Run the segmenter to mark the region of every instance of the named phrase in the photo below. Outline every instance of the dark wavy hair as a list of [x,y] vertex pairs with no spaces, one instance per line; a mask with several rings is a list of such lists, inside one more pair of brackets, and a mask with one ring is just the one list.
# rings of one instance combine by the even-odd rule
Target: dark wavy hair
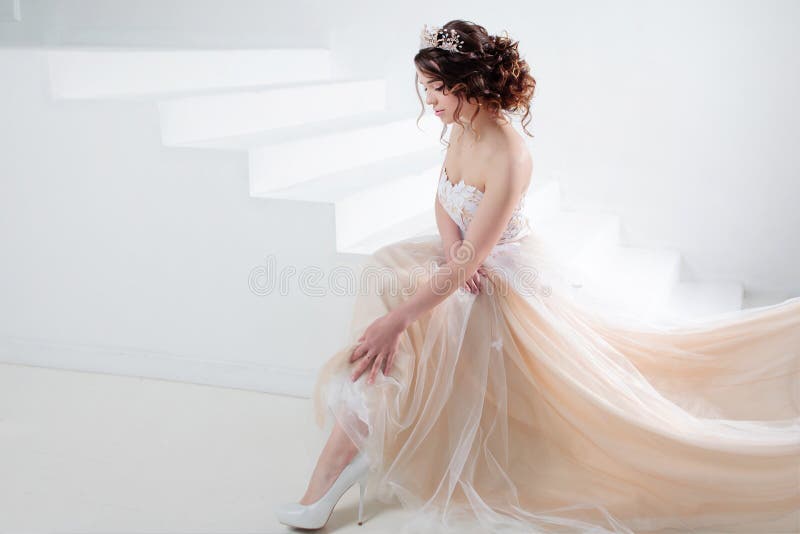
[[[521,128],[531,137],[535,137],[525,128],[531,121],[530,107],[536,84],[527,62],[519,56],[518,41],[513,41],[504,30],[504,36],[491,36],[484,27],[468,21],[456,19],[448,22],[441,28],[445,31],[456,30],[463,43],[460,49],[463,53],[454,52],[435,47],[422,48],[414,57],[414,62],[418,69],[436,81],[443,81],[444,89],[458,96],[459,102],[454,113],[455,121],[464,128],[459,116],[463,102],[478,101],[482,108],[494,115],[506,111],[522,114]],[[419,77],[415,73],[415,89],[423,109],[416,123],[424,116],[425,104],[419,92]],[[440,137],[441,141],[447,128],[445,124]],[[471,122],[477,114],[477,109],[470,119]]]

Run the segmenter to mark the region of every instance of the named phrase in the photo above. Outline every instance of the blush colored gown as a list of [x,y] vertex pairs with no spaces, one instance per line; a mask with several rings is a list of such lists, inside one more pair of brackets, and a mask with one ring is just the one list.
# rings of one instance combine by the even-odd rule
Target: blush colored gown
[[[439,235],[418,236],[390,244],[372,254],[364,269],[377,276],[366,276],[356,300],[348,343],[327,360],[318,373],[312,399],[318,425],[328,428],[335,418],[372,463],[367,493],[389,504],[396,498],[411,513],[401,532],[673,533],[728,532],[747,533],[800,532],[800,296],[767,306],[725,313],[677,325],[662,326],[578,302],[561,266],[524,215],[524,196],[499,242],[483,263],[489,274],[478,296],[461,288],[409,326],[402,335],[393,369],[369,386],[366,371],[354,384],[348,359],[365,327],[412,295],[445,260]],[[483,193],[462,182],[453,185],[443,171],[438,182],[438,198],[464,235]]]

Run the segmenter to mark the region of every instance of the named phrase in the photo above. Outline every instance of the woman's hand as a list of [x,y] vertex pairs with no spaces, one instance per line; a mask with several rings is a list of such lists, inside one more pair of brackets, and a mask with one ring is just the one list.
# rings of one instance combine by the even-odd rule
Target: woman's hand
[[482,264],[472,276],[465,283],[465,288],[470,291],[476,294],[479,293],[483,286],[482,282],[480,279],[480,275],[486,276],[486,275]]
[[372,322],[358,340],[359,344],[354,350],[349,359],[350,363],[358,362],[351,376],[352,381],[356,381],[367,368],[372,365],[367,382],[372,384],[379,369],[385,365],[384,375],[388,374],[392,367],[401,335],[408,325],[407,321],[396,313],[390,312]]

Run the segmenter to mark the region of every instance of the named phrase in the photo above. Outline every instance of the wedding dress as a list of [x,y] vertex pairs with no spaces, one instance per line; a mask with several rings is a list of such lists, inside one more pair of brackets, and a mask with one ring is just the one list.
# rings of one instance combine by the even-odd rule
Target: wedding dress
[[[739,310],[667,327],[578,302],[560,264],[525,217],[523,197],[500,240],[483,263],[488,276],[477,296],[462,287],[405,329],[389,376],[378,371],[374,384],[366,384],[367,370],[353,383],[348,359],[366,326],[412,295],[445,260],[439,235],[424,235],[389,244],[371,255],[363,272],[374,272],[357,294],[348,342],[321,366],[312,397],[317,423],[324,428],[337,419],[352,440],[370,457],[372,470],[366,493],[391,504],[395,497],[412,513],[402,532],[514,532],[571,533],[731,532],[746,533],[800,532],[800,296],[769,306]],[[483,193],[473,186],[451,182],[443,168],[438,181],[438,199],[464,235]]]

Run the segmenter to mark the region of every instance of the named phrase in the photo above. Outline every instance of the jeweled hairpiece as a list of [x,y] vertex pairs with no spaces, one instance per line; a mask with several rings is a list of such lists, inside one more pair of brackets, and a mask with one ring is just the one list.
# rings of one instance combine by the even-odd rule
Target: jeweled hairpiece
[[427,24],[425,24],[420,35],[420,48],[437,47],[446,50],[459,53],[466,53],[461,50],[463,42],[456,30],[452,28],[448,30],[434,26],[429,29]]

